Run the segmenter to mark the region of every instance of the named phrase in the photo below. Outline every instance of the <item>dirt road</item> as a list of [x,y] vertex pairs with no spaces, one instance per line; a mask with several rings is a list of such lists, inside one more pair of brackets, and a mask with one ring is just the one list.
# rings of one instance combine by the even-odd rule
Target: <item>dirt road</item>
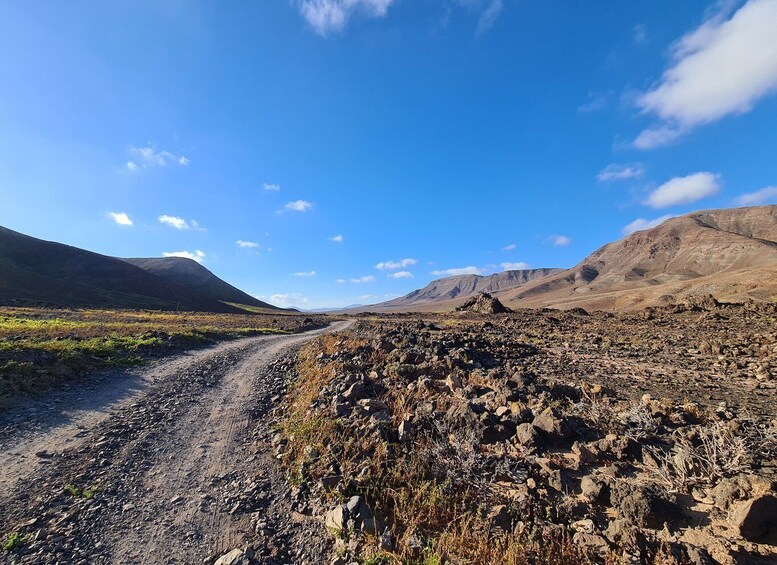
[[320,333],[345,329],[351,322],[337,322],[328,328],[294,336],[264,336],[232,342],[158,362],[149,367],[97,378],[75,389],[53,394],[52,399],[24,406],[0,420],[0,533],[4,539],[16,532],[26,537],[13,552],[0,552],[1,562],[147,563],[208,563],[234,548],[249,544],[256,546],[256,561],[268,563],[314,563],[324,548],[321,525],[293,510],[283,476],[272,456],[270,413],[284,389],[285,356]]

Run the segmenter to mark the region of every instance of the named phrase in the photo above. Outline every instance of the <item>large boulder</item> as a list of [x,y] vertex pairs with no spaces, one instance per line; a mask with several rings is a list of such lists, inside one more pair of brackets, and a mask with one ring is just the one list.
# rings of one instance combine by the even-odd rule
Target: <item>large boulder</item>
[[777,545],[777,497],[771,494],[765,494],[738,505],[733,511],[731,517],[731,522],[743,538],[758,543],[766,543],[772,545]]
[[482,293],[469,299],[461,306],[457,308],[457,311],[470,312],[485,314],[494,314],[509,313],[513,311],[506,307],[496,298],[487,293]]

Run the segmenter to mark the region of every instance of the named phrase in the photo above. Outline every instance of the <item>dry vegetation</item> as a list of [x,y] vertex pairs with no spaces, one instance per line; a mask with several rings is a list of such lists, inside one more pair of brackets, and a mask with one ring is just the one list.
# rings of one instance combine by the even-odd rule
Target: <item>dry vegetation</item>
[[698,308],[654,310],[622,316],[578,312],[528,311],[502,316],[426,316],[424,322],[409,316],[366,317],[347,334],[322,337],[301,351],[281,433],[275,439],[277,451],[288,468],[301,512],[311,508],[324,516],[328,527],[337,538],[335,563],[590,563],[705,563],[774,558],[768,531],[752,534],[741,523],[744,506],[760,496],[771,505],[777,453],[774,394],[776,344],[773,307],[715,308],[710,311]]
[[150,357],[177,350],[205,345],[219,340],[272,333],[290,333],[322,325],[321,319],[281,313],[270,315],[248,314],[244,315],[203,313],[115,310],[77,310],[30,308],[0,308],[0,408],[20,392],[36,393],[65,379],[74,377],[99,368],[135,365]]

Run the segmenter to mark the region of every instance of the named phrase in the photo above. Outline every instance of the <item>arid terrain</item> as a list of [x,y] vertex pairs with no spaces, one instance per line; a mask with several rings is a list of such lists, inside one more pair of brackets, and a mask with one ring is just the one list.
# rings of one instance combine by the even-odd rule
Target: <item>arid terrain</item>
[[777,306],[766,304],[724,305],[710,298],[628,314],[544,309],[501,313],[496,300],[481,296],[465,311],[446,314],[364,316],[305,334],[246,337],[182,354],[166,355],[138,368],[112,369],[71,378],[40,397],[18,401],[0,419],[0,528],[4,548],[0,560],[10,563],[426,563],[772,563],[777,556],[774,522],[777,469]]

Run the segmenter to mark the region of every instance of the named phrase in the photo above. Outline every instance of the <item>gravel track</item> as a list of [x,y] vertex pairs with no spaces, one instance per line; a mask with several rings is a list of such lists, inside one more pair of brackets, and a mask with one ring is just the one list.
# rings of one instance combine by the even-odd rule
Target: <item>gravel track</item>
[[[22,406],[0,420],[0,532],[4,537],[15,531],[30,537],[13,552],[0,553],[0,563],[209,563],[234,548],[252,546],[258,563],[317,563],[327,545],[322,526],[313,519],[293,511],[284,477],[271,452],[272,413],[285,388],[284,371],[289,368],[288,355],[318,334],[346,329],[352,322],[338,322],[325,329],[289,336],[266,336],[244,339],[159,361],[145,368],[94,377],[79,388],[52,393],[46,400]],[[83,491],[96,486],[94,497],[68,492],[67,484]]]

